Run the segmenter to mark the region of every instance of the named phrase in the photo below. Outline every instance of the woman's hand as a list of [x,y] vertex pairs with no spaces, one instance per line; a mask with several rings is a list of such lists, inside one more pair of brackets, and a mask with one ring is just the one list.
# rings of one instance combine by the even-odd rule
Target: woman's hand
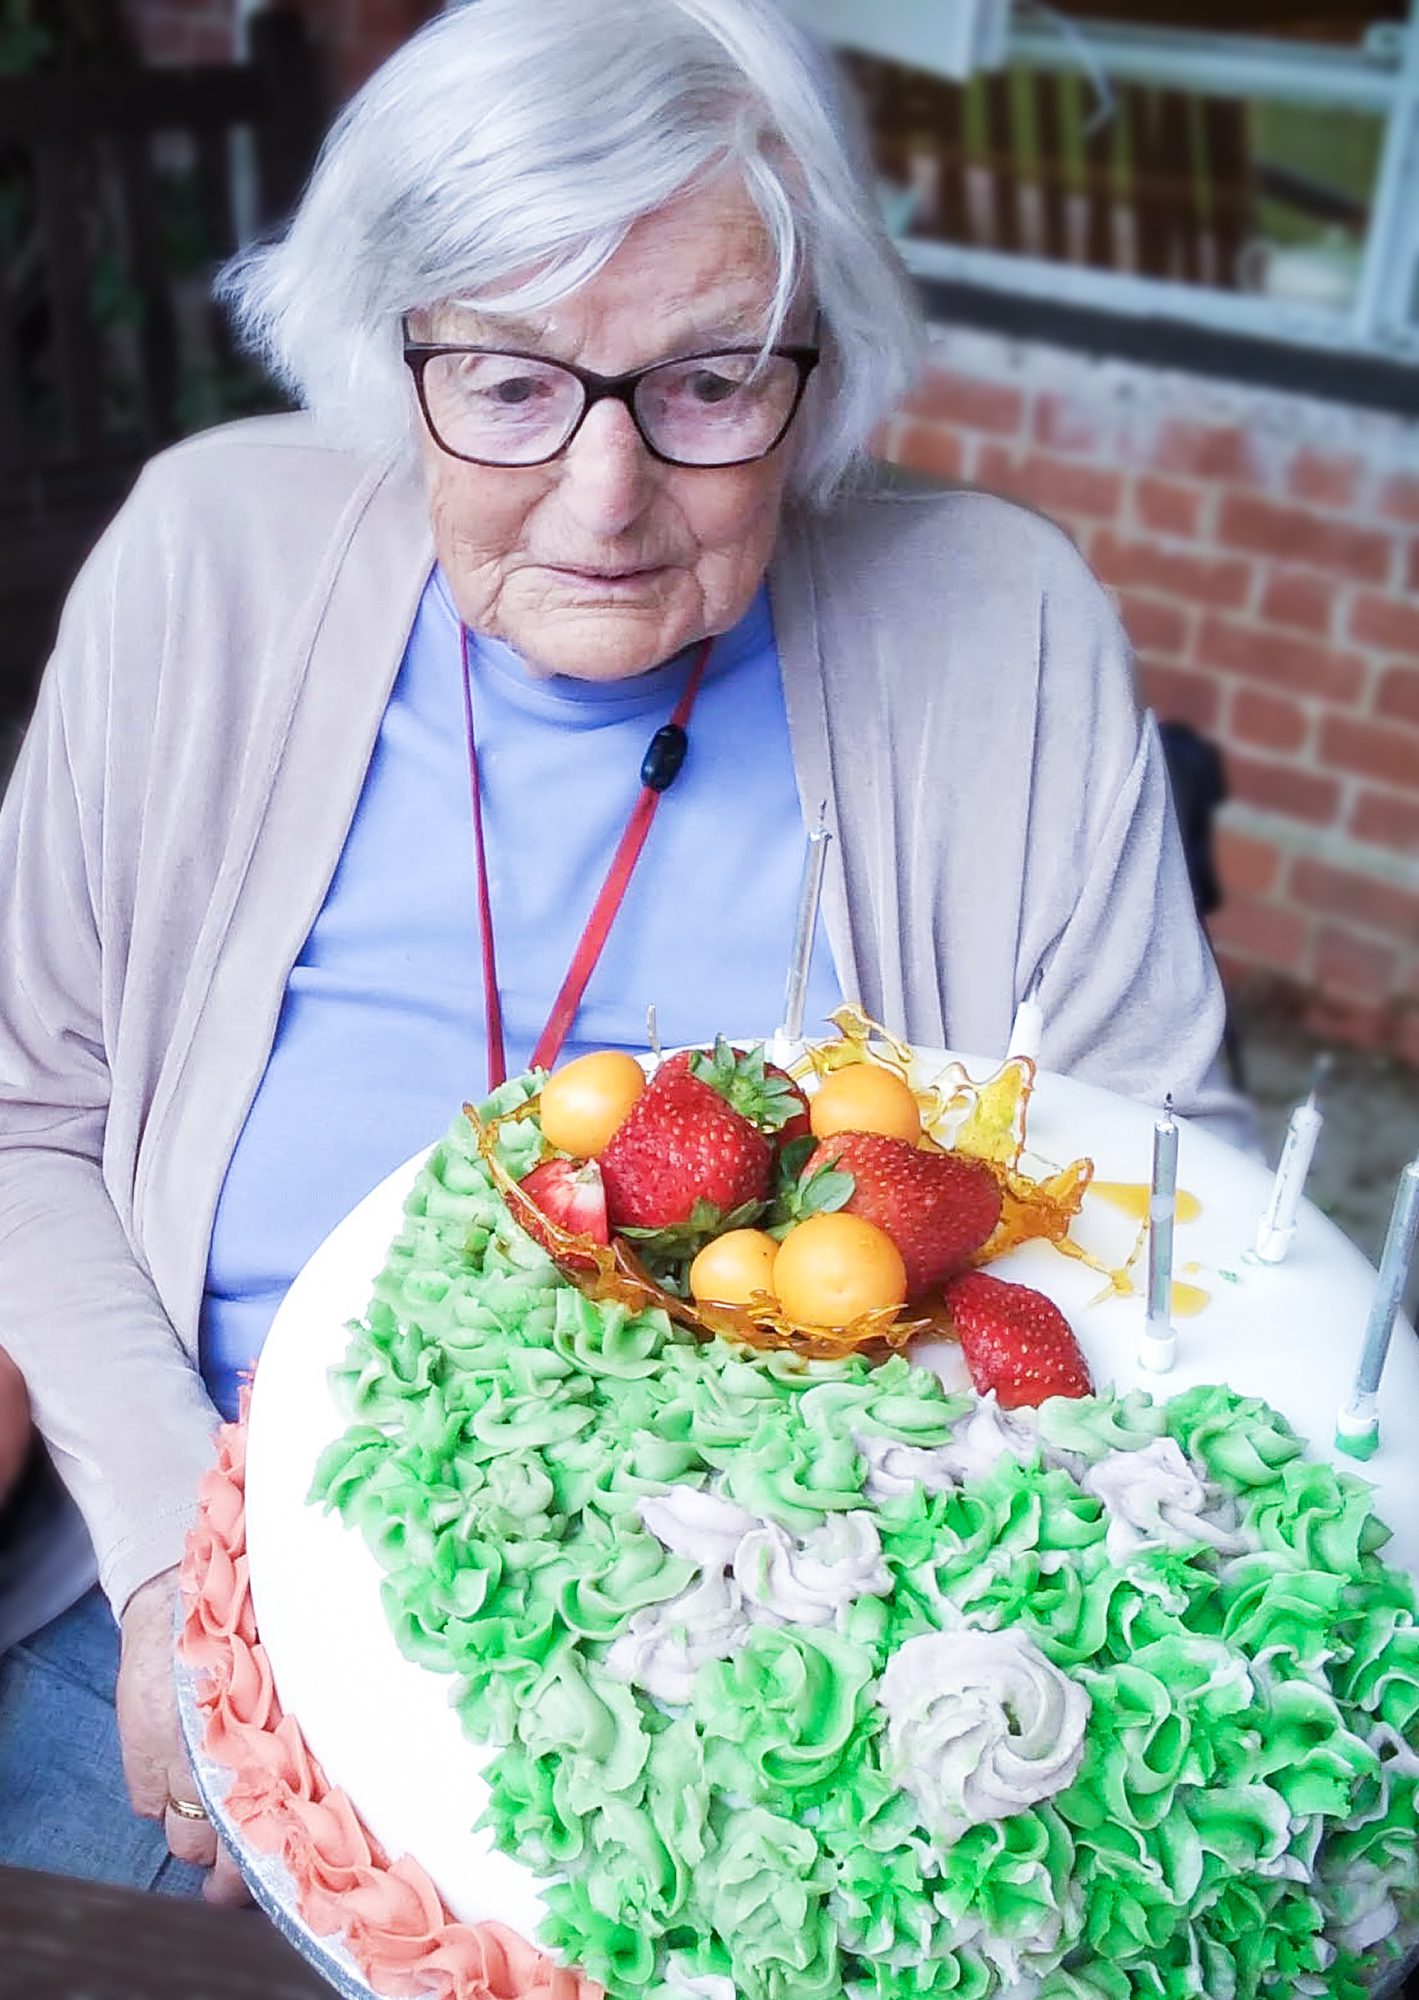
[[231,1905],[251,1900],[237,1867],[208,1820],[185,1817],[173,1809],[173,1800],[196,1804],[198,1797],[180,1726],[173,1672],[174,1622],[179,1571],[175,1567],[151,1579],[130,1597],[121,1621],[122,1643],[116,1695],[116,1709],[125,1776],[133,1808],[141,1817],[162,1821],[169,1851],[180,1860],[212,1869],[202,1894],[210,1902]]
[[16,1486],[28,1456],[32,1435],[29,1399],[25,1381],[17,1365],[4,1349],[0,1347],[0,1506],[4,1503]]

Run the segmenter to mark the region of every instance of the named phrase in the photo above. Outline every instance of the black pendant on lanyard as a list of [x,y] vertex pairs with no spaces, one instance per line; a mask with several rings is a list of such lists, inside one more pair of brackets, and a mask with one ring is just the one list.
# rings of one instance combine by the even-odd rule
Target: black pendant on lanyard
[[687,730],[673,721],[661,726],[651,738],[640,768],[640,778],[643,786],[657,793],[665,792],[677,777],[684,762],[688,746]]

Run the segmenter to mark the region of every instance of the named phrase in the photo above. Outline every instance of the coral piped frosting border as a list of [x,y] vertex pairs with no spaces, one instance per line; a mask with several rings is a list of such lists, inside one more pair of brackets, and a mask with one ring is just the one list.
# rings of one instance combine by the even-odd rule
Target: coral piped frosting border
[[178,1652],[197,1677],[205,1753],[234,1774],[222,1810],[254,1849],[281,1858],[292,1878],[299,1917],[318,1936],[339,1935],[371,1987],[384,1996],[428,1995],[433,2000],[603,2000],[603,1989],[576,1971],[558,1965],[521,1935],[498,1923],[464,1924],[451,1917],[427,1873],[408,1855],[391,1861],[363,1826],[347,1794],[329,1783],[291,1715],[283,1713],[258,1635],[250,1596],[245,1534],[245,1408],[240,1419],[218,1432],[215,1463],[199,1483],[197,1520],[188,1535],[180,1577],[183,1623]]

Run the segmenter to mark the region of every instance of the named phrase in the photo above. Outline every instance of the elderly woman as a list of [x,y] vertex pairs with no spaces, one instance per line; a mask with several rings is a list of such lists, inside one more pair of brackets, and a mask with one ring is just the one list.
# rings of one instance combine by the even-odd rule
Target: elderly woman
[[[334,1222],[491,1076],[561,1047],[638,1046],[652,1000],[667,1042],[771,1030],[778,1016],[806,827],[824,806],[834,837],[808,1019],[848,997],[917,1042],[1001,1051],[1020,995],[1039,981],[1047,1065],[1204,1113],[1222,1003],[1185,882],[1155,730],[1137,714],[1126,645],[1110,607],[1063,534],[982,493],[912,490],[867,466],[866,441],[912,380],[920,330],[830,69],[764,0],[483,0],[434,23],[382,70],[341,118],[285,241],[253,253],[227,280],[245,330],[305,410],[210,433],[150,467],[76,586],[4,814],[0,848],[0,1280],[39,1427],[89,1526],[101,1585],[43,1635],[51,1657],[123,1638],[116,1721],[132,1804],[156,1824],[142,1857],[95,1860],[100,1800],[42,1794],[52,1742],[76,1727],[55,1697],[39,1723],[0,1685],[0,1726],[32,1770],[30,1810],[6,1814],[0,1859],[158,1876],[165,1854],[211,1863],[174,1719],[169,1667],[175,1567],[218,1411],[230,1413],[286,1285]],[[689,745],[628,882],[614,873],[649,740],[674,716]],[[583,934],[599,897],[615,920],[599,958]]]

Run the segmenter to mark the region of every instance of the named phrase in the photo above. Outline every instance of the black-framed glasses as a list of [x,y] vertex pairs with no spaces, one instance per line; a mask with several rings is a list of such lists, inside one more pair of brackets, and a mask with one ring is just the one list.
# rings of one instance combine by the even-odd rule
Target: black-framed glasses
[[594,404],[608,398],[624,403],[648,452],[659,461],[680,466],[724,467],[751,462],[772,452],[788,432],[820,355],[817,346],[733,347],[679,357],[612,377],[524,352],[409,340],[406,319],[403,351],[431,437],[444,452],[468,462],[500,467],[532,466],[548,462],[568,448]]

